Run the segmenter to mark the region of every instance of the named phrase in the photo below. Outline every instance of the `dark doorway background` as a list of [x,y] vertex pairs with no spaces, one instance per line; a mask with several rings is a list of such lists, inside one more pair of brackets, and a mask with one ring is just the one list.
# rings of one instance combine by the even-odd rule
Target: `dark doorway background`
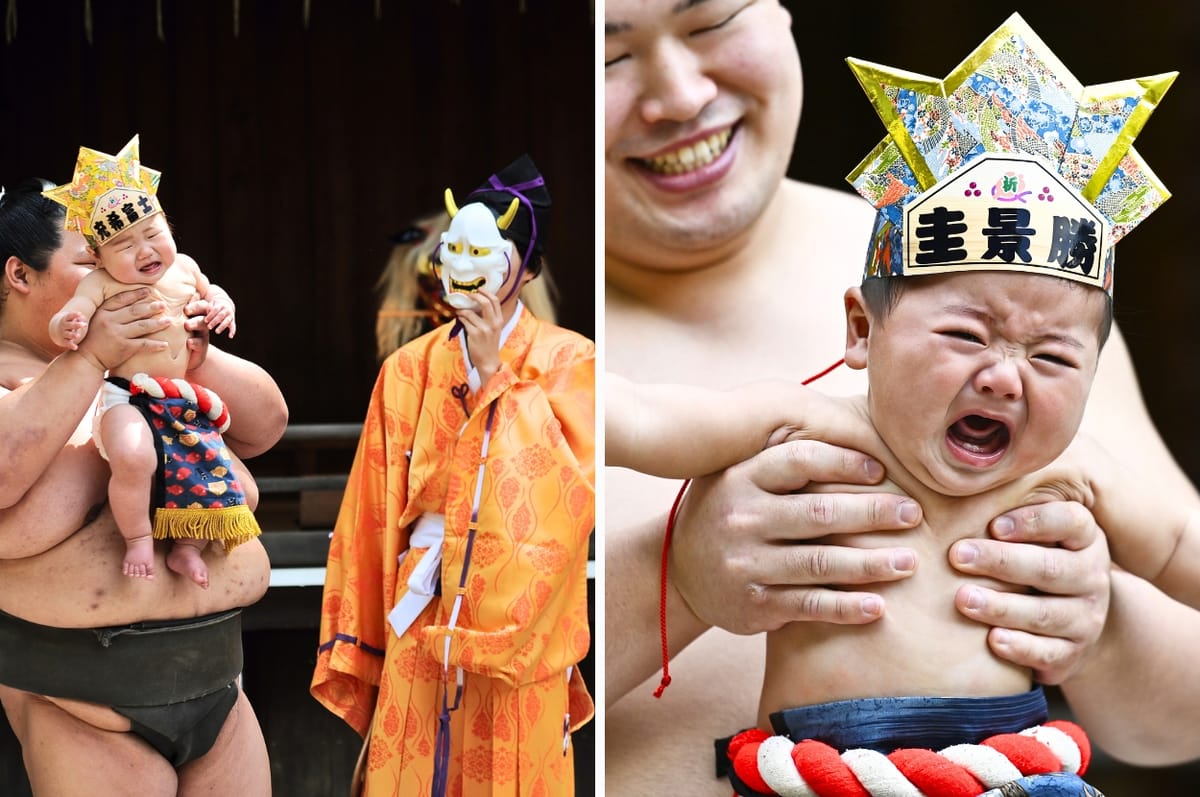
[[[374,338],[377,281],[392,249],[387,237],[441,206],[446,186],[460,198],[525,151],[544,174],[554,202],[546,252],[559,295],[558,322],[591,338],[595,333],[595,36],[591,3],[542,0],[120,0],[2,0],[4,40],[0,41],[0,186],[34,175],[66,183],[81,145],[113,154],[139,133],[143,163],[164,173],[159,193],[180,247],[231,294],[238,307],[238,335],[212,342],[269,370],[285,393],[293,425],[361,423],[378,368]],[[344,794],[359,747],[357,736],[309,697],[321,589],[318,584],[273,587],[246,615],[244,688],[251,695],[270,748],[275,793],[303,797]],[[346,471],[353,448],[328,451],[284,445],[250,464],[258,477]],[[15,740],[0,714],[0,795],[29,794]],[[260,503],[265,543],[308,536],[327,546],[328,525],[306,523],[303,496],[300,516],[277,528]],[[579,793],[592,793],[594,722],[575,735]],[[278,544],[272,550],[273,577],[289,566]],[[592,680],[591,656],[581,665]],[[323,554],[300,565],[321,565]]]
[[375,283],[391,251],[387,238],[415,217],[440,208],[446,186],[461,197],[523,152],[529,152],[546,178],[554,204],[546,254],[561,295],[559,322],[590,337],[594,336],[595,167],[594,34],[588,3],[527,0],[327,1],[165,2],[161,0],[5,2],[16,9],[16,25],[0,48],[0,184],[35,175],[66,183],[81,145],[112,153],[139,132],[143,163],[164,173],[159,195],[175,228],[178,245],[230,292],[239,310],[237,337],[214,342],[263,366],[276,377],[289,403],[293,423],[359,422],[377,369],[374,348]]

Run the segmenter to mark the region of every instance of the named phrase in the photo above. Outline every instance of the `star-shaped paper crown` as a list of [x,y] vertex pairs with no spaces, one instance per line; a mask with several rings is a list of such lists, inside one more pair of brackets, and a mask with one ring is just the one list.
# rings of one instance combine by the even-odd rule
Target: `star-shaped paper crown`
[[72,182],[45,191],[44,195],[66,207],[65,229],[81,232],[93,248],[103,245],[111,237],[162,210],[156,195],[161,173],[140,165],[139,138],[135,135],[115,156],[84,147],[80,148]]
[[1172,73],[1093,86],[1082,86],[1018,14],[1014,14],[942,81],[854,59],[847,60],[889,133],[846,179],[878,210],[864,277],[881,277],[970,270],[1013,270],[1054,274],[1112,291],[1113,245],[1171,196],[1131,144],[1178,73]]

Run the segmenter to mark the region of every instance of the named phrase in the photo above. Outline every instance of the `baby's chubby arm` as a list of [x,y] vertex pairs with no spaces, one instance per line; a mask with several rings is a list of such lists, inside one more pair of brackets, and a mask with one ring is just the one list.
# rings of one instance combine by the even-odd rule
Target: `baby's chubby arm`
[[1121,567],[1150,582],[1176,600],[1200,610],[1200,511],[1170,494],[1155,480],[1126,467],[1090,438],[1085,443],[1087,469],[1095,497],[1091,510],[1098,525],[1105,531],[1113,561]]
[[228,330],[230,339],[236,334],[235,306],[230,296],[224,289],[210,281],[193,258],[182,253],[177,253],[176,264],[192,272],[199,298],[208,304],[203,323],[212,332],[220,333]]
[[755,382],[726,391],[676,384],[639,384],[609,372],[605,384],[605,458],[608,466],[623,467],[663,478],[693,478],[715,472],[743,461],[769,446],[789,438],[809,418],[818,394],[798,384],[782,382]]
[[75,351],[86,335],[91,318],[106,298],[104,288],[107,277],[106,272],[95,270],[88,274],[80,281],[75,293],[51,319],[49,326],[49,336],[56,346]]

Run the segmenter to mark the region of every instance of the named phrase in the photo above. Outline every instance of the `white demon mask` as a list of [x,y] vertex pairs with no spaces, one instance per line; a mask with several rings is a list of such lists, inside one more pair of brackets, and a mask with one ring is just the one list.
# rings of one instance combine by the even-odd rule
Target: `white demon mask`
[[458,210],[451,192],[448,188],[445,193],[446,206],[451,219],[448,229],[442,233],[439,249],[441,263],[440,274],[447,303],[458,309],[472,308],[475,304],[469,295],[484,289],[497,296],[511,271],[513,256],[513,243],[502,236],[500,232],[508,227],[516,213],[518,200],[514,198],[507,212],[497,220],[491,210],[483,203],[471,203]]

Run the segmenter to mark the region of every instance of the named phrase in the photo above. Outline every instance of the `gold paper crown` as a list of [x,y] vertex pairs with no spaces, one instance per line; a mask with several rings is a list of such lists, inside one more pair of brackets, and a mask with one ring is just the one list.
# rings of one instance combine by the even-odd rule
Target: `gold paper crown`
[[65,229],[81,232],[93,248],[102,245],[113,236],[162,210],[156,195],[161,173],[141,165],[139,157],[139,138],[136,134],[115,156],[84,147],[80,148],[72,182],[45,191],[44,195],[66,207]]
[[1171,195],[1130,145],[1178,73],[1090,86],[1081,85],[1018,14],[1014,14],[943,80],[852,59],[847,60],[889,133],[846,179],[879,211],[864,274],[866,278],[984,269],[1017,270],[1057,275],[1112,291],[1112,246]]

